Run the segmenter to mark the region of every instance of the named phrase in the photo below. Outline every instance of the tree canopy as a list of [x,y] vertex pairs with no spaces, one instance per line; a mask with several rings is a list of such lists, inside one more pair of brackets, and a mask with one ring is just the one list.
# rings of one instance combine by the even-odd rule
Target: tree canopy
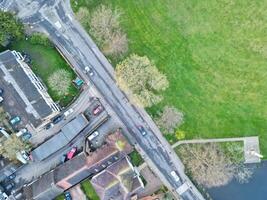
[[164,91],[169,85],[168,81],[165,75],[161,73],[151,61],[145,56],[140,56],[133,54],[127,58],[116,66],[116,80],[118,85],[123,91],[127,93],[131,100],[138,105],[145,107],[149,107],[161,101],[162,97],[159,93],[160,91]]
[[23,36],[23,26],[21,22],[16,19],[12,13],[0,11],[0,43],[3,44],[10,40],[19,38]]

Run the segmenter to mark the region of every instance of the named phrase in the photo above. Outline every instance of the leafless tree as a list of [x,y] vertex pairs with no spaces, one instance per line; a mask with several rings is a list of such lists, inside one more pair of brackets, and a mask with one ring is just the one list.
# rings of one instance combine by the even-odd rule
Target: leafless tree
[[[161,101],[162,96],[157,93],[163,91],[167,88],[169,84],[167,79],[165,75],[158,71],[155,65],[145,56],[140,56],[133,54],[127,58],[116,66],[116,80],[118,85],[130,98],[132,102],[140,106],[147,107],[151,106]],[[156,88],[154,85],[157,80],[161,80],[157,84]]]
[[71,85],[71,74],[67,71],[63,69],[60,69],[56,71],[48,78],[48,83],[49,87],[59,95],[63,95],[67,94]]
[[160,115],[156,120],[156,124],[162,129],[163,133],[174,133],[174,129],[180,126],[183,122],[183,120],[184,116],[182,112],[181,112],[177,109],[173,107],[165,106],[160,114]]

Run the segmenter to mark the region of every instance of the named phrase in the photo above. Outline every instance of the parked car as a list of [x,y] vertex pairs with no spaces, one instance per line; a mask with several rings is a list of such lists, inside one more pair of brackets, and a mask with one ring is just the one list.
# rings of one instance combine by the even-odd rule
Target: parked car
[[75,109],[71,108],[65,112],[64,113],[65,118],[66,117],[70,115],[70,114],[74,112],[74,110]]
[[72,159],[77,151],[77,147],[73,147],[67,154],[67,158],[68,160]]
[[4,91],[1,87],[0,90],[0,96],[3,96]]
[[64,156],[63,154],[60,160],[62,164],[63,163],[67,160],[67,155],[65,153]]
[[5,186],[5,189],[8,191],[10,191],[14,188],[15,184],[14,182],[11,182],[9,183]]
[[22,119],[18,116],[14,117],[10,120],[11,125],[14,125],[20,122],[21,120]]
[[63,116],[61,115],[60,115],[56,116],[56,117],[52,119],[53,124],[56,124],[60,122],[63,118]]
[[72,200],[72,199],[71,195],[69,191],[68,191],[64,193],[65,200]]
[[4,100],[3,97],[0,96],[0,102],[1,104]]
[[24,133],[22,136],[22,140],[24,141],[28,141],[32,136],[32,134],[28,132]]
[[89,137],[88,135],[88,140],[91,141],[99,135],[99,133],[100,132],[97,131],[93,132]]
[[22,157],[27,161],[31,160],[31,158],[29,154],[24,150],[23,150],[20,152]]
[[17,137],[19,137],[24,134],[28,132],[27,128],[24,128],[22,129],[18,132],[16,134]]
[[93,115],[97,115],[101,113],[104,109],[103,106],[99,105],[93,109]]
[[15,173],[12,174],[7,177],[7,178],[9,181],[15,179],[16,175]]
[[47,130],[53,127],[55,125],[52,123],[48,123],[45,127],[46,131]]
[[145,136],[147,133],[144,127],[140,125],[140,126],[137,127],[139,131],[140,131],[143,136]]

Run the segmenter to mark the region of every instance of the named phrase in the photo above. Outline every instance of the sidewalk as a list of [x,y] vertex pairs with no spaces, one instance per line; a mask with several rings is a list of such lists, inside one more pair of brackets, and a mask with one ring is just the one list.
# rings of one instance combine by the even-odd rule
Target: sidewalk
[[259,140],[258,136],[252,136],[250,137],[243,137],[229,138],[209,139],[201,139],[185,140],[179,141],[172,145],[172,148],[175,148],[180,145],[183,144],[207,143],[220,142],[243,142],[244,146],[244,153],[245,163],[259,163],[261,162],[260,155]]

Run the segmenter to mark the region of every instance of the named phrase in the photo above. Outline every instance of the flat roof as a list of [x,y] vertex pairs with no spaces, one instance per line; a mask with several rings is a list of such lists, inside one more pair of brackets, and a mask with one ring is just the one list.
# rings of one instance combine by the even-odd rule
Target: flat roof
[[[49,116],[53,111],[51,107],[50,107],[36,87],[31,80],[40,81],[33,73],[26,63],[23,63],[23,61],[19,61],[17,57],[9,50],[0,53],[0,70],[1,88],[3,88],[5,92],[4,95],[4,102],[5,100],[9,101],[8,97],[13,96],[14,99],[10,101],[20,104],[23,109],[25,114],[22,117],[28,118],[24,120],[29,121],[35,126],[37,125],[36,120],[40,122],[42,118]],[[12,103],[10,106],[7,101],[4,106],[7,111],[12,110]],[[22,66],[22,62],[24,67],[28,68],[29,74],[26,74]],[[15,101],[18,97],[19,101]],[[10,113],[14,116],[16,114]],[[45,88],[42,89],[46,92]]]
[[54,136],[48,140],[32,151],[32,156],[34,160],[39,161],[43,160],[59,150],[65,146],[75,137],[87,126],[88,122],[88,120],[81,114],[78,115],[78,116],[69,122],[69,123],[62,127],[61,131],[59,132]]

